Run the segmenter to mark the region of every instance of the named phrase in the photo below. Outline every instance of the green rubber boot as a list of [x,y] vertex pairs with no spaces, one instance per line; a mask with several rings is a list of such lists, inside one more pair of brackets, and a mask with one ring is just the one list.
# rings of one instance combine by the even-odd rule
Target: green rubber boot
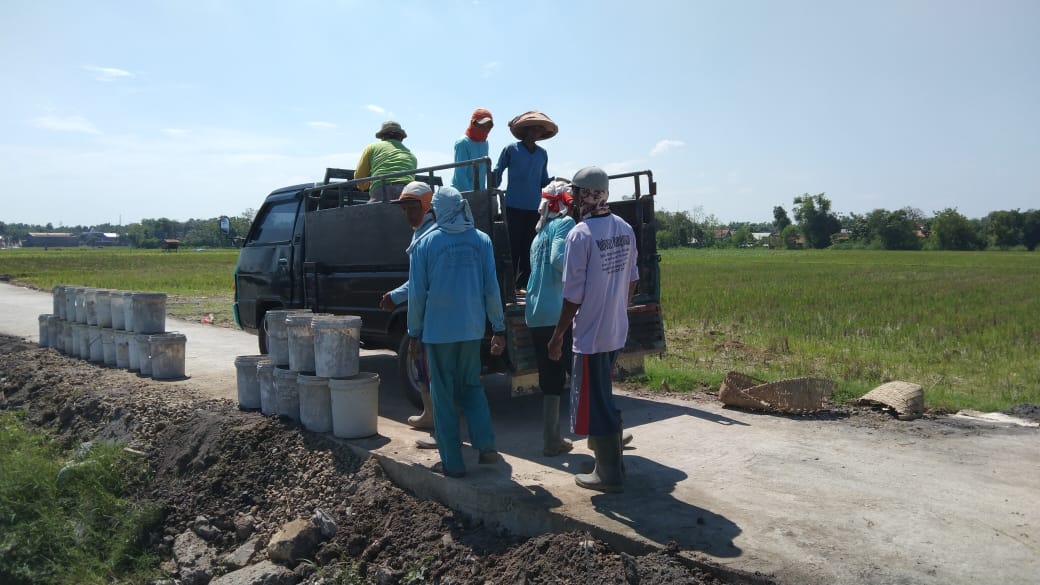
[[579,474],[575,476],[575,482],[578,486],[588,489],[611,493],[620,493],[624,491],[623,483],[621,434],[589,436],[588,442],[595,455],[595,468],[590,474]]
[[560,455],[569,452],[573,449],[572,443],[562,438],[560,434],[559,414],[560,396],[556,395],[543,395],[543,455],[550,457]]

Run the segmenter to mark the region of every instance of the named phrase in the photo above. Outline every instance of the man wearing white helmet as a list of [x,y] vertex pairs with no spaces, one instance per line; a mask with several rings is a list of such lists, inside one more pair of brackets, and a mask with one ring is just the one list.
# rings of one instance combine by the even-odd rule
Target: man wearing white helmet
[[572,433],[589,436],[588,443],[595,455],[595,467],[591,474],[576,474],[575,481],[580,487],[607,492],[623,492],[622,435],[620,413],[613,401],[611,371],[619,351],[624,347],[628,333],[627,309],[638,278],[636,237],[633,229],[622,219],[612,214],[608,206],[609,178],[599,167],[586,167],[577,172],[572,181],[574,203],[580,208],[581,220],[567,235],[563,280],[563,308],[549,345],[549,358],[560,360],[565,332],[573,327],[573,353],[570,407]]

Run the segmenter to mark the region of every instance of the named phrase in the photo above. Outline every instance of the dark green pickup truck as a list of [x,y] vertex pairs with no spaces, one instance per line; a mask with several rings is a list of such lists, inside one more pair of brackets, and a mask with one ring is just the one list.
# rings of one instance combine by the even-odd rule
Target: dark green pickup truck
[[[241,328],[258,334],[260,351],[266,354],[265,313],[274,309],[308,308],[315,312],[356,315],[362,318],[361,340],[366,348],[387,348],[406,355],[406,305],[389,312],[379,309],[380,297],[408,279],[408,258],[405,251],[413,234],[397,206],[369,201],[368,193],[357,190],[355,179],[351,170],[328,169],[322,182],[279,188],[267,196],[244,239],[235,272],[235,319]],[[632,225],[637,236],[640,279],[629,311],[630,329],[628,342],[619,359],[619,374],[641,372],[644,355],[661,353],[665,349],[660,302],[660,275],[654,224],[654,197],[657,187],[649,170],[611,176],[611,210]],[[484,341],[484,373],[509,373],[514,395],[537,391],[537,375],[530,335],[525,325],[523,298],[517,298],[514,290],[511,258],[502,204],[503,192],[496,188],[462,193],[472,207],[477,227],[492,237],[507,324],[507,351],[501,356],[489,355],[490,334]],[[451,174],[457,166],[474,173],[481,167],[490,172],[491,160],[487,158],[379,176],[386,179],[410,173],[434,186],[443,184],[439,173]],[[418,405],[420,400],[408,359],[401,359],[398,363],[408,398]]]

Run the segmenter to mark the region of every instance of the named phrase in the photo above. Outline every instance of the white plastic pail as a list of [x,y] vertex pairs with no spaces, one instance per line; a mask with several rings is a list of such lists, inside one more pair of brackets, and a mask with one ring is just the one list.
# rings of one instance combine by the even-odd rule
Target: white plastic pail
[[138,363],[139,373],[146,376],[151,376],[152,372],[151,360],[152,350],[150,340],[151,335],[147,334],[140,334],[132,333],[128,331],[126,335],[134,337],[138,344]]
[[101,336],[101,328],[96,325],[88,325],[89,347],[89,361],[96,363],[103,363],[104,359],[103,348]]
[[124,331],[117,331],[113,330],[113,337],[115,348],[115,365],[117,368],[131,370],[130,357],[130,344],[132,343],[134,334]]
[[332,378],[345,378],[357,375],[359,370],[360,332],[362,321],[359,316],[341,315],[315,316],[312,322],[314,344],[315,372],[317,376]]
[[378,399],[379,377],[376,373],[362,372],[350,378],[335,378],[329,379],[330,398],[334,436],[341,438],[360,438],[376,434],[378,419]]
[[39,338],[38,345],[42,348],[50,347],[53,345],[50,339],[50,332],[48,328],[48,325],[51,314],[40,314],[38,317],[38,332]]
[[133,332],[147,334],[162,334],[165,330],[166,304],[167,295],[163,293],[145,293],[133,293],[131,297],[132,310]]
[[[183,378],[185,374],[185,354],[186,336],[178,333],[162,333],[148,336],[151,355],[151,377],[156,380],[175,379]],[[139,315],[135,311],[135,324]]]
[[112,324],[111,301],[110,303],[111,291],[106,289],[98,289],[95,295],[95,310],[97,317],[97,326],[104,328],[110,328]]
[[300,402],[297,384],[298,374],[286,367],[280,367],[276,366],[273,371],[273,375],[275,394],[275,414],[288,417],[293,420],[300,420]]
[[103,353],[103,361],[106,366],[112,367],[116,367],[117,363],[116,356],[116,350],[114,332],[111,328],[102,328],[101,333],[101,342]]
[[290,369],[296,372],[315,372],[314,355],[314,337],[311,325],[314,315],[310,313],[289,313],[285,319],[285,325],[287,342],[288,364]]
[[297,379],[297,385],[299,396],[300,421],[304,428],[310,431],[323,433],[332,431],[332,421],[330,395],[328,379],[304,373],[299,373]]
[[121,292],[123,307],[123,320],[124,330],[132,332],[134,331],[133,324],[133,307],[132,298],[134,293],[129,291]]
[[260,407],[261,411],[265,415],[272,415],[276,414],[276,401],[273,376],[275,366],[271,363],[269,359],[262,359],[256,364],[257,372],[256,374],[258,383]]
[[66,314],[65,297],[65,285],[56,285],[52,287],[52,301],[53,309],[52,313],[64,319]]
[[85,322],[89,325],[97,325],[96,298],[96,294],[98,289],[94,288],[84,288],[83,298],[85,315]]
[[240,409],[249,410],[259,409],[261,405],[257,363],[266,356],[258,355],[245,355],[236,357],[234,362],[237,374],[237,394]]

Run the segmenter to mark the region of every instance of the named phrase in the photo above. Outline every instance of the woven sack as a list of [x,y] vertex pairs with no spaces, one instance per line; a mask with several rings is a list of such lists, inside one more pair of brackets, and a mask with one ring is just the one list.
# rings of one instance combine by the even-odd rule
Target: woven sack
[[810,377],[791,378],[773,382],[768,382],[737,372],[728,372],[720,389],[719,397],[723,404],[756,410],[765,410],[786,413],[812,413],[823,409],[824,402],[835,390],[835,382],[826,379]]

